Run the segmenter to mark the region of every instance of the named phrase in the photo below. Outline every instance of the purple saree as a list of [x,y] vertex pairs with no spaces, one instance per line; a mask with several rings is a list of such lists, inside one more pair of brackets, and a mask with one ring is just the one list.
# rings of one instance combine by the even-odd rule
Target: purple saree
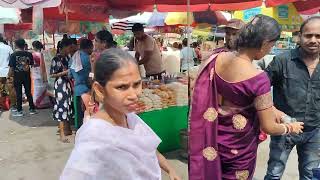
[[[260,127],[257,115],[257,111],[266,109],[273,106],[270,90],[270,83],[267,75],[263,72],[249,79],[235,83],[227,82],[220,77],[215,72],[215,62],[218,54],[214,54],[202,68],[195,83],[191,106],[190,119],[189,144],[189,180],[248,180],[253,178],[256,161],[256,154],[259,141]],[[224,101],[229,102],[229,105],[219,103],[219,96],[223,97]]]

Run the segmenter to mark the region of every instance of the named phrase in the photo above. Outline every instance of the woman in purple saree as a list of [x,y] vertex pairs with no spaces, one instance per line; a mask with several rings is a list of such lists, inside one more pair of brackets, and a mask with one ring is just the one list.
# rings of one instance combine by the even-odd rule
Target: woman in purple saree
[[303,124],[298,122],[287,124],[283,124],[277,123],[283,113],[275,109],[272,102],[270,82],[266,73],[257,71],[252,64],[252,59],[259,59],[269,52],[279,37],[281,31],[276,21],[270,17],[258,15],[240,31],[239,37],[237,41],[238,52],[220,52],[211,56],[209,60],[205,63],[200,71],[194,87],[190,116],[189,147],[189,180],[245,180],[253,178],[256,161],[257,151],[259,141],[260,128],[266,133],[274,135],[279,135],[289,133],[300,133]]

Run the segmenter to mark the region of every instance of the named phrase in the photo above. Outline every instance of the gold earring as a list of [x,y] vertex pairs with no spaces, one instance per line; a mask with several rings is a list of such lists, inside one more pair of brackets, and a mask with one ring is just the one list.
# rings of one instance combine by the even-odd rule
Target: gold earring
[[103,103],[104,97],[104,96],[102,92],[98,90],[99,91],[95,91],[95,96],[97,101],[101,103],[102,101]]

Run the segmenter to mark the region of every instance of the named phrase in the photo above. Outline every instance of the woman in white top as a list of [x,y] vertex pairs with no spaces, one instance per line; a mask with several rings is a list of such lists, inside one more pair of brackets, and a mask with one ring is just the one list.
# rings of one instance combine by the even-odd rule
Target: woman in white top
[[142,92],[141,79],[137,64],[133,57],[120,49],[112,48],[103,52],[96,63],[95,70],[95,81],[93,85],[93,89],[97,98],[101,100],[104,107],[100,110],[84,124],[77,132],[74,148],[59,180],[128,180],[132,179],[137,180],[161,180],[161,168],[169,174],[171,180],[180,180],[175,171],[169,164],[165,157],[158,152],[157,148],[161,140],[137,115],[133,113],[136,108],[136,104],[138,100],[138,95]]

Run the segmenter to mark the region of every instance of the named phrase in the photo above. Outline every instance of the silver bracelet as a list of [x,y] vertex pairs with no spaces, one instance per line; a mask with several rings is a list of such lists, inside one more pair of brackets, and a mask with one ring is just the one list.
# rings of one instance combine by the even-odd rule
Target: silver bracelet
[[281,121],[284,123],[291,123],[296,122],[296,119],[291,117],[287,115],[283,115],[281,118]]

